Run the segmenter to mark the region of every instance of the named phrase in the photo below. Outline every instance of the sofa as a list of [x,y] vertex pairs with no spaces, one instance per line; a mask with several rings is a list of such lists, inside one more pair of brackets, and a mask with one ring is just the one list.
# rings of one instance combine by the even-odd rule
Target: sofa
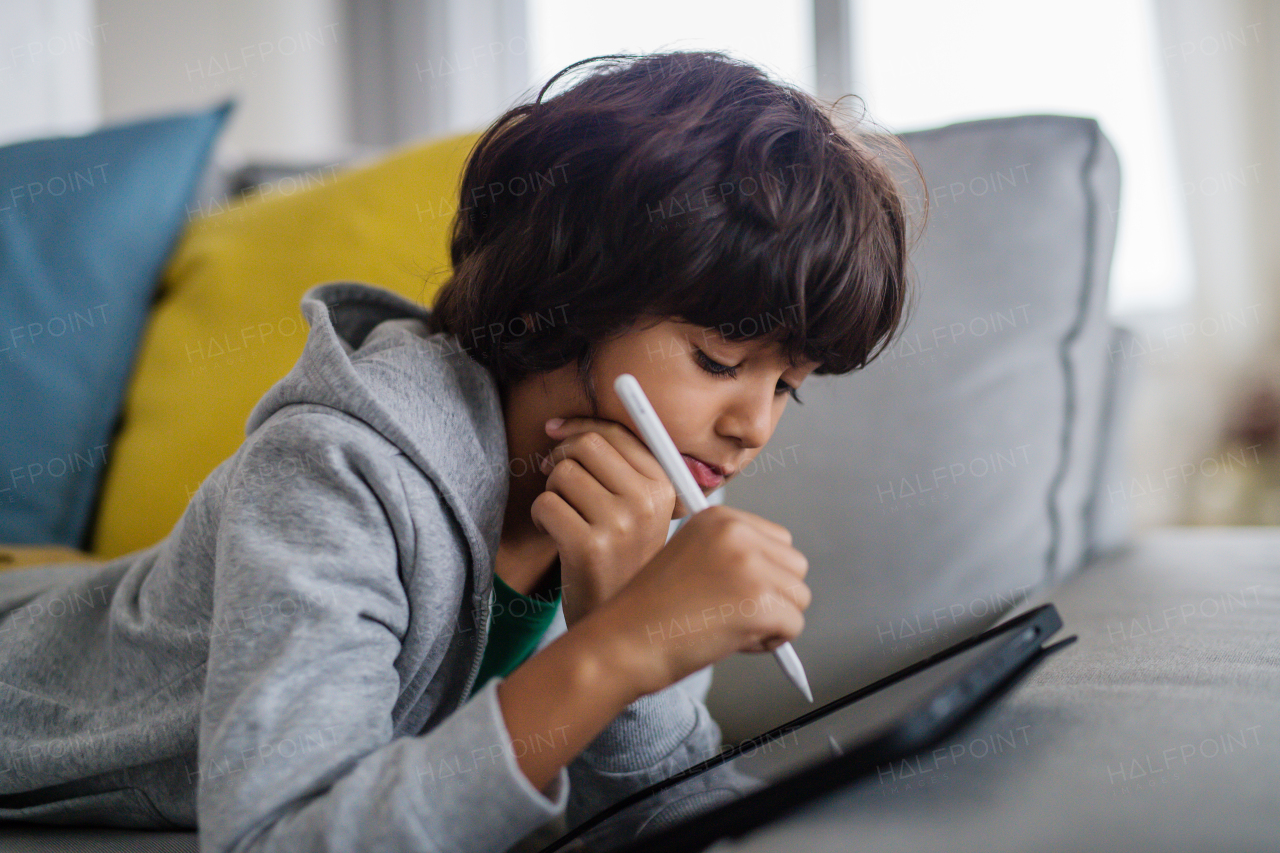
[[[968,122],[903,135],[925,178],[899,163],[917,240],[912,262],[920,288],[906,327],[874,364],[847,377],[811,377],[763,453],[717,497],[786,525],[809,560],[813,597],[804,634],[794,642],[820,704],[1045,601],[1054,602],[1074,643],[1051,657],[1007,695],[937,748],[822,798],[716,850],[1277,850],[1280,826],[1272,817],[1280,769],[1280,529],[1164,527],[1136,532],[1131,521],[1128,410],[1143,373],[1128,332],[1107,316],[1107,289],[1120,189],[1120,163],[1096,121],[1072,116],[1021,116]],[[385,285],[427,303],[448,262],[443,248],[457,174],[474,133],[404,147],[364,162],[206,169],[155,289],[113,432],[90,526],[64,541],[0,547],[0,569],[107,557],[149,545],[167,531],[204,475],[238,446],[249,408],[302,351],[297,299],[315,281],[350,277]],[[706,701],[730,743],[758,733],[808,710],[769,655],[737,655],[713,666]],[[195,833],[0,824],[4,850],[196,850]],[[531,850],[555,834],[551,828],[520,848]]]

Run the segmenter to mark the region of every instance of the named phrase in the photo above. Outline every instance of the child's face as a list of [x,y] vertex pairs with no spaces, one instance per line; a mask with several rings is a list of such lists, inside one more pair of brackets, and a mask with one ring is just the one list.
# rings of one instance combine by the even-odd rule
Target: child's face
[[[721,477],[691,467],[706,494],[740,471],[767,444],[790,397],[788,386],[796,389],[819,363],[807,362],[791,368],[777,345],[759,340],[727,341],[715,329],[671,319],[651,318],[633,325],[628,332],[598,346],[592,372],[600,404],[596,417],[621,422],[637,435],[641,435],[613,389],[614,379],[624,371],[636,377],[680,452],[720,469]],[[719,364],[736,368],[730,373],[716,375],[710,371],[723,371]]]

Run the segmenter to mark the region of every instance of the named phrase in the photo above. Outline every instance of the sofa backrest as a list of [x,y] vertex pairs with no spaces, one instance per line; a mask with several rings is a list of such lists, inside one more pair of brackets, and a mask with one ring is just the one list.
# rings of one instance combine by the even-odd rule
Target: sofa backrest
[[[817,702],[828,701],[992,624],[999,616],[1076,571],[1086,559],[1126,541],[1129,524],[1123,506],[1096,499],[1121,462],[1117,425],[1124,408],[1110,354],[1117,331],[1107,319],[1107,283],[1116,228],[1120,172],[1115,151],[1092,119],[1045,115],[975,121],[902,135],[923,170],[928,189],[928,222],[913,257],[919,291],[906,326],[890,348],[864,370],[840,377],[810,375],[801,392],[803,405],[790,404],[767,448],[726,487],[726,502],[786,525],[811,563],[807,582],[814,593],[803,635],[793,644],[807,669]],[[717,664],[708,703],[730,740],[752,735],[808,709],[768,655],[739,655]],[[910,169],[902,172],[918,221],[926,198]]]

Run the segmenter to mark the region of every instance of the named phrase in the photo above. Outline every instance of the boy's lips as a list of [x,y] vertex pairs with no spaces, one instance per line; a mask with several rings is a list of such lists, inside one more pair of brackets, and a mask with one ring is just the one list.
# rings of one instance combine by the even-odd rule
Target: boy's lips
[[715,488],[723,484],[726,479],[726,475],[719,467],[687,454],[682,453],[681,455],[698,485],[704,489]]

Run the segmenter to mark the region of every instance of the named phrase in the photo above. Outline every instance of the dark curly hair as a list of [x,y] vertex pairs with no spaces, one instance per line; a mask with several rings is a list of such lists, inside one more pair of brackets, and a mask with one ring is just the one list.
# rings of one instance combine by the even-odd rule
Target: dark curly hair
[[[815,373],[843,374],[865,366],[890,343],[906,314],[908,253],[904,207],[891,167],[896,155],[916,166],[908,151],[894,136],[837,129],[832,112],[802,90],[773,80],[752,64],[716,51],[679,51],[664,53],[598,56],[572,64],[551,77],[533,102],[513,107],[487,128],[471,152],[461,180],[459,210],[450,232],[452,271],[432,306],[431,331],[452,333],[465,351],[491,371],[503,393],[522,378],[575,362],[590,401],[598,401],[589,377],[593,345],[623,331],[644,314],[675,318],[718,330],[729,341],[764,338],[778,342],[789,362],[818,361]],[[574,86],[544,101],[548,88],[573,68],[597,66]]]

